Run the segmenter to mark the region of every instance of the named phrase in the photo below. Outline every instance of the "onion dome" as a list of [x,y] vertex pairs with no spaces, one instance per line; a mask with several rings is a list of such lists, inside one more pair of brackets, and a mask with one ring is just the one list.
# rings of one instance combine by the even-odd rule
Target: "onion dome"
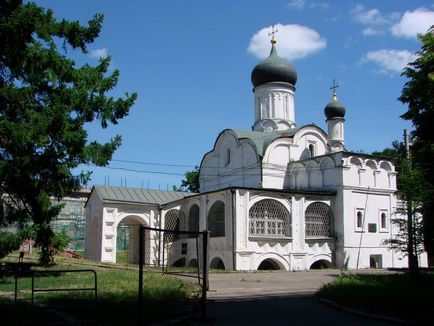
[[297,74],[294,66],[278,56],[275,45],[276,41],[275,42],[274,37],[271,41],[272,45],[271,51],[269,56],[264,60],[255,66],[251,74],[251,80],[254,87],[268,83],[273,82],[283,82],[288,83],[295,86],[297,79]]
[[324,109],[324,113],[327,119],[336,118],[336,117],[343,118],[345,115],[346,110],[343,104],[339,101],[337,99],[336,93],[334,92],[332,101],[328,103],[326,107]]

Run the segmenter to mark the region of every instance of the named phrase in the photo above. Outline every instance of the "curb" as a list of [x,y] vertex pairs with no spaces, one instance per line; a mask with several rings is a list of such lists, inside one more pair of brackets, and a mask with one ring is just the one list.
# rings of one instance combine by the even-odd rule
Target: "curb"
[[415,323],[410,322],[410,321],[398,318],[396,318],[384,315],[370,313],[359,310],[353,308],[349,308],[339,304],[331,300],[318,298],[317,301],[328,305],[340,310],[370,318],[375,319],[387,321],[397,323],[404,325],[415,325]]

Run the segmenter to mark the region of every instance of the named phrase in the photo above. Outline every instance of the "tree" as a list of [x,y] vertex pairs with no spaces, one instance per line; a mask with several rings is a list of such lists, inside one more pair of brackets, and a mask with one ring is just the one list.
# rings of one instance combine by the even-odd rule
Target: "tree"
[[[403,103],[408,105],[408,109],[401,117],[404,119],[412,121],[414,128],[412,135],[413,142],[412,151],[412,158],[414,165],[421,170],[427,182],[434,187],[434,152],[434,134],[432,127],[434,124],[434,26],[432,26],[426,34],[418,36],[421,43],[421,50],[417,52],[417,58],[404,69],[402,75],[409,79],[404,86],[399,100]],[[423,201],[422,208],[425,247],[430,258],[430,263],[434,262],[434,199],[430,198]]]
[[73,176],[72,170],[82,164],[92,163],[99,166],[105,166],[121,143],[121,137],[117,135],[104,144],[89,140],[85,127],[97,119],[103,129],[127,115],[137,96],[126,94],[124,98],[115,99],[107,94],[117,85],[119,74],[117,70],[108,75],[110,57],[100,59],[99,64],[93,67],[88,64],[79,66],[67,55],[69,51],[79,54],[87,54],[87,47],[100,33],[104,16],[97,14],[84,27],[77,21],[56,20],[51,12],[32,3],[23,4],[21,0],[1,0],[0,5],[0,90],[0,193],[4,207],[0,215],[0,224],[18,223],[23,224],[32,222],[36,230],[36,244],[41,247],[40,261],[45,264],[52,263],[51,247],[53,238],[50,222],[63,206],[52,204],[50,197],[61,198],[77,190],[90,179],[90,173],[85,171]]
[[180,187],[178,188],[174,187],[174,190],[181,191],[186,191],[195,193],[199,193],[200,191],[199,176],[199,168],[196,166],[194,169],[185,173],[185,179],[183,179]]
[[421,218],[421,209],[424,202],[430,199],[433,193],[430,185],[426,182],[425,177],[421,169],[413,165],[409,154],[404,146],[397,141],[393,141],[392,148],[387,148],[380,152],[375,152],[372,154],[388,157],[394,159],[396,163],[397,179],[398,197],[402,204],[398,206],[395,214],[397,216],[390,221],[397,226],[399,231],[394,238],[389,239],[383,242],[396,250],[403,252],[408,258],[408,265],[410,274],[414,276],[418,276],[418,255],[423,249],[423,226]]

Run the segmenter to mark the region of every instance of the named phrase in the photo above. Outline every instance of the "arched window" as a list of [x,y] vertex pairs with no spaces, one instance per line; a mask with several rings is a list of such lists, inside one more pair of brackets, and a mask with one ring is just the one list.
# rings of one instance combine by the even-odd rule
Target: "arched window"
[[309,153],[310,157],[314,157],[315,155],[315,148],[314,144],[310,143],[312,144],[309,144],[308,149],[309,149]]
[[277,238],[282,237],[291,237],[291,215],[284,205],[275,200],[269,199],[265,199],[255,203],[249,210],[249,235],[253,236]]
[[358,229],[362,229],[363,225],[363,214],[361,210],[359,210],[358,212],[357,210],[356,221],[356,228]]
[[192,206],[189,211],[189,219],[188,221],[189,231],[198,232],[199,230],[199,206],[195,204],[195,205]]
[[305,212],[305,230],[306,238],[328,237],[332,237],[332,213],[330,208],[327,204],[319,202],[315,202],[308,206]]
[[[185,216],[183,212],[177,209],[171,209],[166,213],[165,218],[165,229],[169,230],[180,231],[184,231],[185,229]],[[166,233],[165,236],[166,241],[172,241],[177,240],[182,237],[178,234],[174,233]]]
[[220,201],[216,201],[212,206],[208,214],[208,229],[210,232],[210,237],[218,237],[225,236],[225,207],[224,203]]

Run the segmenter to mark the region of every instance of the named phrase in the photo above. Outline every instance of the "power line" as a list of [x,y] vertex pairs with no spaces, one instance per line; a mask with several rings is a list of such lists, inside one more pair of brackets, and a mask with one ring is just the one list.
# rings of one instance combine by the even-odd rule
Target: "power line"
[[177,164],[159,163],[147,162],[131,160],[124,160],[112,159],[111,161],[115,162],[128,163],[138,164],[145,165],[163,166],[174,167],[181,167],[194,168],[197,166],[195,165],[189,165]]

